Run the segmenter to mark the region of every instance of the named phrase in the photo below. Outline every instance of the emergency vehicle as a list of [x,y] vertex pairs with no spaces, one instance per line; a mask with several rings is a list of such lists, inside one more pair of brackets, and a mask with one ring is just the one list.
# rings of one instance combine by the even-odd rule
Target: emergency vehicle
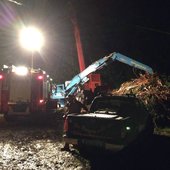
[[35,115],[50,114],[56,112],[57,106],[57,101],[50,98],[52,86],[52,79],[46,73],[46,72],[40,69],[35,69],[24,67],[22,66],[18,67],[11,65],[13,66],[4,66],[2,70],[0,72],[0,109],[1,113],[3,113],[5,118],[9,120],[10,119],[17,116]]

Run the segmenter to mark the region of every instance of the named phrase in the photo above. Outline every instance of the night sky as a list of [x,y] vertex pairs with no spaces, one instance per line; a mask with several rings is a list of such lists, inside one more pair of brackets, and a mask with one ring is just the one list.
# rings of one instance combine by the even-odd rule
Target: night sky
[[[22,2],[22,6],[5,0],[0,0],[0,61],[1,65],[6,64],[12,64],[16,65],[21,64],[30,65],[31,61],[30,57],[30,53],[20,47],[18,41],[18,34],[19,28],[23,25],[34,25],[42,30],[45,37],[45,46],[40,54],[35,52],[34,57],[34,63],[35,67],[39,67],[45,70],[59,83],[70,79],[79,72],[78,62],[72,23],[70,22],[71,13],[69,9],[69,3],[71,2],[77,17],[77,21],[79,25],[84,55],[86,66],[87,66],[96,60],[113,52],[119,52],[136,60],[152,67],[156,73],[170,75],[170,71],[169,67],[170,61],[170,0],[141,0],[137,1],[115,0],[21,0],[16,2]],[[133,74],[132,69],[125,65],[116,62],[103,73],[108,76],[105,80],[113,81],[117,81],[121,78],[125,79],[132,77],[128,75]]]

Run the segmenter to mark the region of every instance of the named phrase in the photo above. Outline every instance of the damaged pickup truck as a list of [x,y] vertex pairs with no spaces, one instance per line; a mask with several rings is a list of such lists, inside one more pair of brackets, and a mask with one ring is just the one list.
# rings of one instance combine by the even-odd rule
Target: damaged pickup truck
[[108,150],[117,151],[121,150],[135,141],[141,139],[141,136],[145,140],[146,136],[153,133],[153,125],[150,113],[148,111],[144,105],[140,100],[133,96],[127,95],[123,96],[99,96],[94,99],[89,110],[89,113],[79,114],[74,113],[69,115],[66,119],[64,125],[64,132],[65,130],[64,141],[67,143],[75,145],[80,149],[89,147],[98,148],[102,148]]

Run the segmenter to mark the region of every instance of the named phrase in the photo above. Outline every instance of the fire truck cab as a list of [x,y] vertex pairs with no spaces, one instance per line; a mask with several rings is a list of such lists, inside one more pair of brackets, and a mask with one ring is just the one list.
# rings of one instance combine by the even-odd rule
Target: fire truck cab
[[10,119],[11,117],[20,116],[44,114],[49,114],[56,111],[57,107],[57,105],[56,101],[50,98],[51,90],[52,83],[49,77],[46,73],[46,72],[40,69],[33,69],[25,67],[5,66],[0,73],[0,110],[2,114],[3,112],[5,119]]

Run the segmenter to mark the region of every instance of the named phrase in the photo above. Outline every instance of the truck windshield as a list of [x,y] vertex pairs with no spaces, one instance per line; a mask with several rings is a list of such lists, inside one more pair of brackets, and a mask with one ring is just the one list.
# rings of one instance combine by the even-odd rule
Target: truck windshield
[[135,100],[128,100],[128,98],[103,98],[95,100],[91,107],[90,111],[93,112],[105,110],[107,110],[115,112],[130,112],[134,111],[133,112],[138,109],[139,109],[139,102]]

